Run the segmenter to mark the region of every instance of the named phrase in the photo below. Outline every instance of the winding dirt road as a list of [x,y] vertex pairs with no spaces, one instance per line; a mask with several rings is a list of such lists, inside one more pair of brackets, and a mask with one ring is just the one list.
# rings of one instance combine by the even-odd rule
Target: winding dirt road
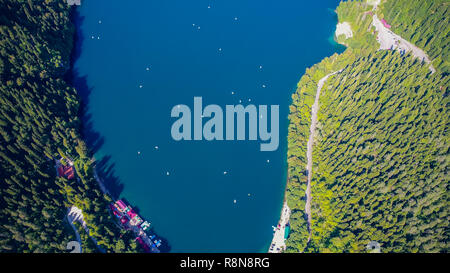
[[311,233],[311,202],[312,198],[311,193],[312,166],[312,159],[314,139],[315,132],[317,124],[317,115],[319,106],[319,102],[320,94],[322,88],[327,79],[331,76],[341,72],[341,70],[331,73],[320,79],[317,85],[317,90],[314,103],[312,106],[311,117],[310,133],[309,138],[307,145],[307,177],[308,175],[307,183],[307,187],[305,192],[306,198],[305,212],[307,216],[309,235],[308,242],[310,241]]

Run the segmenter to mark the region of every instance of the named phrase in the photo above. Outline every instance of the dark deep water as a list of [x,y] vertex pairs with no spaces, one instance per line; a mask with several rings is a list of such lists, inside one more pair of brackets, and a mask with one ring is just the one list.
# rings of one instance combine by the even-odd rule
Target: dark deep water
[[[167,240],[166,244],[172,252],[266,252],[272,238],[272,225],[276,225],[280,214],[286,178],[286,143],[290,97],[306,68],[343,49],[331,40],[337,20],[333,10],[338,4],[338,0],[309,1],[289,0],[254,1],[238,0],[207,1],[199,0],[150,1],[85,0],[78,9],[79,53],[75,64],[76,86],[87,102],[84,119],[86,139],[95,151],[99,172],[115,195],[124,197],[133,205],[137,207],[144,218],[150,221],[155,232]],[[218,104],[224,109],[226,104],[235,104],[280,105],[280,146],[275,152],[260,152],[260,141],[173,141],[169,130],[176,119],[169,117],[172,107],[179,104],[189,105],[193,111],[193,96],[203,96],[203,105]]]

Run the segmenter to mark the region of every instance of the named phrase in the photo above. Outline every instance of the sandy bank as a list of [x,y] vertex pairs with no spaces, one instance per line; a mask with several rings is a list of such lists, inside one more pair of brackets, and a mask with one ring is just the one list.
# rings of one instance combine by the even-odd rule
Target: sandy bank
[[335,34],[337,38],[338,37],[341,35],[345,35],[346,40],[347,39],[353,37],[353,32],[352,32],[350,24],[347,22],[337,23]]

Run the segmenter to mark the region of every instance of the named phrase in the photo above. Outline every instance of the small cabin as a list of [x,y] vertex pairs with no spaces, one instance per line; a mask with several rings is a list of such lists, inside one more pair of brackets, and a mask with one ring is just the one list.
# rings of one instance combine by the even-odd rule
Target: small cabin
[[391,24],[390,26],[385,19],[381,19],[382,24],[387,28],[390,29],[391,28]]

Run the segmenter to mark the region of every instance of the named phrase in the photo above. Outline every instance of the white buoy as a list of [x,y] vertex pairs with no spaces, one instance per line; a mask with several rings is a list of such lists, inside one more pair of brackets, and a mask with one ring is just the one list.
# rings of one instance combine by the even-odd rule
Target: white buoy
[[92,36],[91,35],[91,39],[94,39],[96,37]]
[[249,102],[251,102],[251,99],[248,99]]
[[200,30],[200,26],[199,25],[197,29]]
[[270,160],[268,158],[267,163],[270,163]]
[[235,198],[234,200],[234,204],[236,204],[237,200]]
[[238,19],[238,17],[235,17],[234,20],[237,21]]
[[157,146],[153,147],[157,150],[160,148]]
[[259,67],[259,69],[262,69],[263,68],[261,64]]
[[223,174],[226,175],[227,173],[227,171],[224,171]]
[[222,51],[222,48],[217,49],[220,51]]
[[171,174],[167,171],[166,174],[168,176]]
[[232,91],[231,94],[234,95],[234,91]]
[[98,35],[97,39],[99,40],[100,38]]
[[266,85],[263,84],[262,87],[265,88],[266,88]]
[[148,67],[145,69],[148,71],[151,69]]
[[139,88],[143,88],[143,85],[139,85]]
[[242,103],[242,100],[239,100],[239,103]]
[[139,151],[136,153],[140,154],[142,152]]
[[100,24],[103,22],[100,20],[97,22]]
[[208,9],[212,8],[210,7],[212,6],[208,6]]

